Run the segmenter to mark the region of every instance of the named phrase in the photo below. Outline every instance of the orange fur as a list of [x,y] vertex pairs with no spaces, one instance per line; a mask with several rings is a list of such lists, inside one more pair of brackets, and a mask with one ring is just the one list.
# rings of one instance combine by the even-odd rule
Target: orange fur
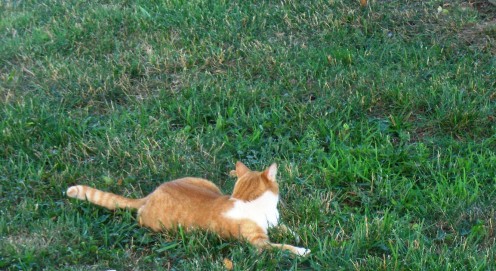
[[236,171],[230,172],[238,177],[232,196],[224,195],[215,184],[205,179],[189,177],[179,179],[162,184],[153,192],[143,199],[130,199],[117,195],[81,185],[72,186],[66,191],[69,197],[85,200],[112,210],[116,208],[125,208],[138,209],[138,220],[140,225],[148,227],[155,231],[166,229],[173,229],[180,225],[186,229],[199,228],[212,231],[226,238],[232,237],[246,240],[258,248],[267,248],[274,247],[292,252],[298,255],[307,255],[310,251],[306,249],[282,244],[274,244],[270,242],[267,233],[267,227],[277,226],[278,218],[277,204],[279,189],[275,177],[278,165],[274,164],[262,172],[251,171],[242,162],[236,162]]

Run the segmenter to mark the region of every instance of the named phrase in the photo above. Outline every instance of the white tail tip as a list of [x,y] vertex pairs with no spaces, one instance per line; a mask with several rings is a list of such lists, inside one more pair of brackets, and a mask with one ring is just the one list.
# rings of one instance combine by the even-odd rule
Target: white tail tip
[[68,188],[66,192],[67,196],[73,198],[78,198],[78,195],[81,188],[80,186],[72,186]]

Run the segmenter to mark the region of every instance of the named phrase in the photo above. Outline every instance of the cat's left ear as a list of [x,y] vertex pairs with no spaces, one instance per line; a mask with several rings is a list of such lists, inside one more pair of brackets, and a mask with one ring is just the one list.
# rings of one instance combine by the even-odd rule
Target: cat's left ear
[[277,164],[275,163],[273,163],[270,167],[263,172],[263,174],[267,179],[271,181],[276,182],[277,168]]
[[237,161],[236,165],[235,174],[238,178],[239,178],[245,174],[250,171],[249,168],[244,165],[241,161]]

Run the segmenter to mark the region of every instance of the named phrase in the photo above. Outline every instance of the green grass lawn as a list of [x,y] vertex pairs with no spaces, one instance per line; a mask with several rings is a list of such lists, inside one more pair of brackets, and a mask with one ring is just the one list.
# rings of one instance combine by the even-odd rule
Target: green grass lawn
[[[173,0],[149,1],[9,0],[0,2],[0,270],[167,270],[223,270],[223,258],[232,259],[235,270],[495,270],[496,254],[496,8],[487,1],[430,1],[370,0],[367,7],[361,8],[358,0],[296,1],[245,1]],[[70,184],[84,184],[132,197],[143,197],[162,182],[185,176],[207,177],[229,194],[235,181],[228,174],[238,159],[259,171],[273,162],[278,162],[282,202],[280,206],[282,220],[302,237],[298,245],[312,249],[311,256],[299,259],[280,251],[259,252],[245,242],[219,239],[215,234],[171,232],[159,234],[137,226],[134,213],[127,211],[112,212],[86,203],[65,198],[64,192]],[[295,244],[291,236],[273,233],[272,241]]]

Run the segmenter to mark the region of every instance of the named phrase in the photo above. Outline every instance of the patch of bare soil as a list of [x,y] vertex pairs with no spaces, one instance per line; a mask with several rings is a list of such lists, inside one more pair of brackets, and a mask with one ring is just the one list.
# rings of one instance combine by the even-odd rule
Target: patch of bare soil
[[496,0],[468,0],[468,5],[473,8],[477,10],[483,19],[482,21],[468,26],[459,34],[461,39],[467,42],[471,46],[480,50],[492,52],[491,53],[496,56]]
[[492,19],[496,18],[496,0],[468,0],[468,4],[474,8],[477,9],[480,14],[487,18]]

